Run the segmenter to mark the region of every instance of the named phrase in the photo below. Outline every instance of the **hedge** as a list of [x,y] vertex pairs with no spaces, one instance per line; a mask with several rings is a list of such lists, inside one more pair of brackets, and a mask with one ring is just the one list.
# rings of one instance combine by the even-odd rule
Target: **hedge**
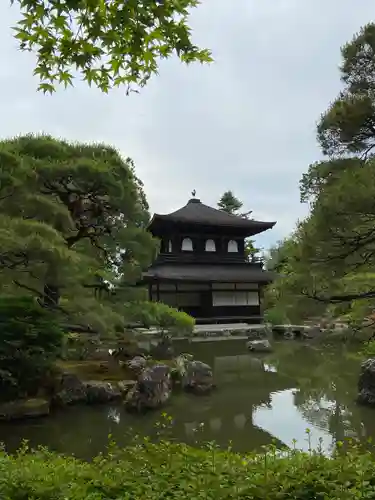
[[202,449],[190,447],[184,444],[162,441],[156,444],[146,439],[125,449],[118,449],[112,445],[106,455],[99,456],[89,463],[70,457],[66,457],[43,450],[31,451],[25,446],[15,456],[0,452],[0,499],[5,500],[141,500],[168,499],[188,500],[209,499],[247,499],[272,500],[295,499],[306,500],[319,499],[340,500],[366,498],[375,498],[375,462],[371,454],[359,450],[355,446],[345,451],[338,450],[331,459],[316,452],[306,453],[290,450],[281,456],[275,448],[269,448],[262,454],[241,455],[230,450],[221,451],[211,443]]

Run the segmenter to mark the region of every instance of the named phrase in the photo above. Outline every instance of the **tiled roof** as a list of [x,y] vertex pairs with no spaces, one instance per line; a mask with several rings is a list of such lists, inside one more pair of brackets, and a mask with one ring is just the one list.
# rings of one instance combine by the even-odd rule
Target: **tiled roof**
[[257,232],[261,232],[271,228],[275,225],[276,222],[263,222],[245,218],[240,216],[229,214],[221,210],[205,205],[198,199],[191,199],[186,205],[176,211],[166,215],[156,214],[153,217],[150,223],[150,229],[152,228],[153,224],[156,220],[161,221],[181,222],[188,223],[212,225],[216,226],[240,228],[254,230]]
[[263,270],[259,267],[248,264],[213,265],[205,264],[198,265],[192,264],[183,265],[179,264],[164,264],[152,267],[142,275],[146,279],[155,279],[179,281],[195,281],[200,282],[204,281],[223,282],[242,282],[265,283],[271,282],[274,278],[275,274],[271,272]]

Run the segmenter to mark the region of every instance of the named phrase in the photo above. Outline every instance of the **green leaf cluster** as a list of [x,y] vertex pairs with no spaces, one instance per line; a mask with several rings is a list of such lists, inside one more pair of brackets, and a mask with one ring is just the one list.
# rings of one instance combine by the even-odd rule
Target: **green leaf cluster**
[[163,303],[153,302],[147,302],[136,302],[126,304],[127,313],[126,316],[133,322],[138,324],[143,327],[148,328],[154,327],[168,332],[168,334],[175,335],[191,335],[193,331],[195,323],[194,319],[183,311],[178,311]]
[[374,147],[375,103],[374,97],[375,83],[375,23],[369,23],[362,28],[359,33],[355,34],[352,40],[342,47],[341,78],[345,86],[338,96],[322,116],[318,126],[318,139],[324,153],[333,156],[352,154],[361,154],[366,155]]
[[259,500],[328,498],[332,500],[351,500],[374,497],[375,487],[375,462],[370,454],[362,452],[354,446],[346,451],[340,446],[331,459],[318,452],[304,453],[287,449],[282,455],[273,447],[265,449],[263,453],[242,455],[229,451],[219,450],[213,442],[201,449],[195,449],[183,444],[164,441],[153,443],[146,439],[122,450],[112,444],[107,455],[99,456],[89,463],[70,457],[60,456],[43,449],[31,453],[26,446],[15,455],[0,454],[0,493],[2,498],[12,500],[24,498],[51,498],[62,500],[158,499],[163,498],[178,499],[182,498],[197,499],[250,499]]
[[[364,318],[371,316],[375,306],[375,285],[373,269],[375,261],[375,210],[374,206],[375,192],[375,158],[374,154],[375,136],[375,24],[369,23],[342,49],[341,77],[345,87],[322,116],[317,128],[319,142],[325,159],[311,165],[302,178],[300,184],[301,201],[309,204],[310,212],[307,218],[298,225],[294,234],[289,239],[295,247],[294,256],[290,246],[284,245],[287,256],[280,267],[284,276],[273,285],[273,289],[279,288],[279,296],[289,297],[296,304],[293,298],[297,295],[304,301],[308,299],[304,316],[309,316],[313,311],[313,301],[323,304],[328,315],[341,316],[357,327],[364,323]],[[293,305],[295,316],[301,315]]]
[[32,297],[7,297],[1,296],[0,304],[0,400],[4,401],[36,394],[48,371],[61,352],[63,333],[57,317],[51,311],[41,307]]
[[52,308],[64,317],[69,324],[87,325],[92,330],[109,332],[121,327],[125,321],[124,302],[145,299],[146,290],[136,286],[141,276],[142,270],[150,264],[157,252],[157,243],[146,229],[149,218],[148,207],[141,182],[135,175],[133,162],[120,156],[116,150],[103,144],[74,144],[56,140],[49,136],[24,136],[0,142],[0,232],[2,243],[0,254],[0,292],[14,295],[28,293],[37,298],[44,307]]
[[200,48],[193,43],[191,37],[191,30],[188,24],[189,10],[198,6],[198,0],[34,0],[10,0],[20,8],[21,18],[13,29],[21,51],[32,51],[36,53],[37,61],[34,73],[40,80],[39,90],[50,93],[54,92],[57,84],[62,84],[66,87],[72,85],[75,78],[80,77],[90,85],[94,85],[104,92],[114,87],[125,86],[128,92],[146,84],[153,74],[157,74],[160,59],[170,58],[174,53],[186,64],[196,61],[203,63],[212,61],[209,50]]

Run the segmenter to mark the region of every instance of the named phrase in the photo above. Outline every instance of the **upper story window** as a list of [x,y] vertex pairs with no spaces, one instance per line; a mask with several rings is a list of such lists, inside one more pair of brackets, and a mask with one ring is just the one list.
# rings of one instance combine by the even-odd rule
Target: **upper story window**
[[182,245],[181,250],[184,251],[193,251],[193,244],[191,239],[189,238],[184,238],[182,242]]
[[214,252],[216,251],[216,247],[215,242],[213,239],[207,239],[205,245],[205,251],[208,252]]
[[238,253],[238,245],[237,241],[233,240],[230,240],[228,243],[228,253]]
[[170,254],[172,251],[172,244],[171,240],[169,240],[167,246],[167,250]]

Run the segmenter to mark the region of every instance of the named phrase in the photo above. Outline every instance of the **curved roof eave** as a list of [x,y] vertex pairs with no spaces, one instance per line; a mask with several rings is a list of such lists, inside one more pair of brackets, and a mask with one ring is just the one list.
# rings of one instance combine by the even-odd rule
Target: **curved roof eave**
[[199,199],[189,199],[188,203],[179,209],[169,214],[154,214],[148,226],[150,228],[158,222],[161,223],[171,222],[172,223],[191,224],[203,226],[230,227],[238,229],[247,229],[251,230],[264,231],[273,227],[277,222],[267,222],[244,218],[239,215],[230,214],[217,208],[211,207],[202,203]]
[[250,219],[242,219],[245,223],[235,223],[237,222],[230,223],[220,222],[198,221],[188,220],[183,218],[175,217],[169,214],[165,215],[155,213],[152,217],[148,225],[149,229],[157,220],[169,222],[186,223],[209,226],[208,225],[224,227],[245,228],[264,227],[263,231],[271,229],[276,225],[277,221],[261,221]]

